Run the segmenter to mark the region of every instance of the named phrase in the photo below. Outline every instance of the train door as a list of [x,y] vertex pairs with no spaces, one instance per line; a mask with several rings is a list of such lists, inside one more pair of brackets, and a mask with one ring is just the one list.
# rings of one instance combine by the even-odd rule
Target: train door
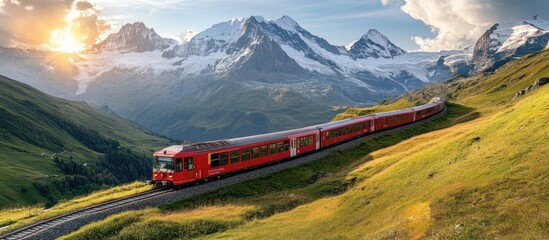
[[174,182],[185,182],[199,178],[198,173],[196,169],[196,161],[194,157],[192,156],[188,156],[190,157],[178,158],[177,157],[175,167],[177,179],[174,179]]
[[320,149],[320,141],[321,137],[320,135],[320,131],[317,131],[316,136],[316,150]]
[[292,157],[296,156],[297,150],[296,138],[292,138],[294,139],[290,139],[290,155],[291,153],[290,157]]

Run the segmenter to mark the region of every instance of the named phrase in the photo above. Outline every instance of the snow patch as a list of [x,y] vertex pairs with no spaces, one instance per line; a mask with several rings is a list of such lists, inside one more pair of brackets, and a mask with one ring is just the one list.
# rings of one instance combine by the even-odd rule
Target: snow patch
[[288,56],[296,61],[299,65],[305,69],[312,71],[315,71],[323,74],[330,75],[335,75],[334,71],[333,71],[328,67],[318,62],[306,57],[304,53],[286,45],[280,45],[283,50]]
[[355,40],[350,43],[344,46],[347,51],[350,51],[353,45],[357,42],[359,41],[357,40]]

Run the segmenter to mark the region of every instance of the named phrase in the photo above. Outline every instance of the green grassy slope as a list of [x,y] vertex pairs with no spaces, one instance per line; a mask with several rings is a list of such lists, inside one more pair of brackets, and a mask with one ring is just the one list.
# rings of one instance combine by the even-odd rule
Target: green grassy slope
[[388,109],[443,93],[450,101],[446,116],[421,126],[387,136],[371,139],[352,149],[335,153],[310,164],[157,208],[118,215],[82,228],[64,239],[147,239],[153,236],[164,239],[173,239],[194,237],[208,239],[495,239],[549,239],[549,150],[545,141],[549,138],[549,85],[533,90],[516,101],[510,101],[515,92],[542,77],[549,76],[549,50],[507,64],[491,75],[456,79],[435,86],[415,95],[410,95],[395,104],[382,107]]
[[[69,101],[47,95],[19,82],[0,76],[0,168],[2,172],[0,176],[0,206],[38,203],[47,200],[35,188],[31,183],[45,179],[52,179],[64,174],[53,161],[55,156],[66,160],[71,159],[79,163],[93,163],[104,154],[95,150],[90,149],[91,143],[83,143],[83,137],[75,135],[96,132],[105,139],[112,139],[140,154],[149,154],[154,150],[169,144],[168,140],[155,136],[150,132],[132,123],[105,113],[96,111],[84,103]],[[56,198],[64,197],[58,194]]]

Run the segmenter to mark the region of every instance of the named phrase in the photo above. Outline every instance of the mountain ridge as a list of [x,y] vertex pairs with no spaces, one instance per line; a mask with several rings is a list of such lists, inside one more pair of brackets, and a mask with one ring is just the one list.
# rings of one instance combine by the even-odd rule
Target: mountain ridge
[[[71,61],[52,60],[47,53],[34,57],[34,53],[28,54],[0,49],[0,72],[20,81],[29,83],[52,94],[75,100],[88,102],[95,106],[108,106],[120,116],[133,121],[162,134],[179,139],[206,140],[214,138],[236,137],[235,132],[228,129],[255,129],[241,134],[263,133],[314,124],[328,119],[320,115],[349,105],[371,105],[384,98],[397,96],[414,89],[458,75],[474,73],[476,66],[491,65],[494,50],[479,58],[480,48],[438,52],[405,52],[376,30],[371,29],[348,48],[332,45],[324,39],[309,32],[287,15],[275,20],[266,20],[258,15],[244,18],[238,18],[215,24],[182,43],[160,37],[142,23],[128,24],[99,44],[103,50],[71,56]],[[528,47],[505,57],[509,59],[516,58],[535,50]],[[221,114],[223,121],[211,119],[209,112],[226,111],[240,114]],[[259,126],[255,124],[257,119],[268,119],[270,123]],[[256,102],[267,101],[263,109],[256,108]],[[226,99],[236,99],[239,104],[227,105]],[[224,106],[223,111],[212,106]],[[283,123],[276,119],[283,119],[291,124]],[[239,123],[250,123],[247,128]],[[295,114],[306,111],[312,114]],[[490,50],[490,39],[486,47]]]

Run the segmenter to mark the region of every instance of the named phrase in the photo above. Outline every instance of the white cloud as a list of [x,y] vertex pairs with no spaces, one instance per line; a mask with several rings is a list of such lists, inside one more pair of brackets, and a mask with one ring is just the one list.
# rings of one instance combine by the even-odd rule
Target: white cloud
[[[530,18],[538,14],[545,18],[549,11],[549,4],[544,0],[531,0],[527,1],[515,0],[486,0],[482,1],[474,0],[406,0],[401,9],[413,18],[421,21],[430,27],[435,36],[430,38],[423,38],[415,35],[411,38],[419,45],[421,50],[430,51],[435,51],[462,48],[473,45],[484,32],[492,25],[496,23],[503,22],[517,21],[524,18]],[[380,1],[385,5],[396,1],[386,0]]]

